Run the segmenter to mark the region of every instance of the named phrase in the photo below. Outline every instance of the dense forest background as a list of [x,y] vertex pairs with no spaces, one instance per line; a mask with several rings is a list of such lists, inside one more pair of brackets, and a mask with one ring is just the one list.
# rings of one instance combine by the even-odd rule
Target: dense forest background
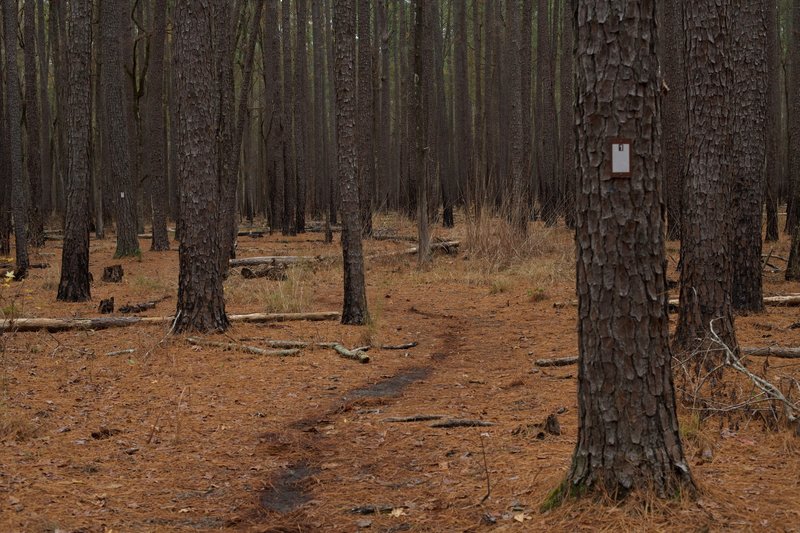
[[[415,114],[413,98],[415,32],[421,31],[432,57],[426,130],[431,162],[428,199],[432,218],[451,226],[456,208],[493,209],[521,201],[527,213],[554,224],[561,216],[572,225],[574,149],[572,126],[572,15],[568,2],[451,0],[431,3],[433,25],[415,29],[412,3],[402,0],[357,1],[357,131],[359,192],[364,234],[371,234],[371,213],[387,209],[416,213],[418,171],[414,164]],[[220,209],[234,209],[240,221],[265,217],[270,228],[289,234],[305,231],[311,221],[338,221],[332,8],[330,0],[274,0],[265,2],[230,1],[230,55],[218,60],[230,63],[235,91],[230,149],[237,151],[236,202]],[[176,127],[177,85],[171,1],[138,0],[114,4],[94,1],[91,28],[91,100],[87,110],[92,127],[88,213],[93,231],[101,238],[111,223],[117,223],[119,239],[153,225],[153,249],[167,248],[167,220],[179,219],[176,161],[180,142]],[[2,138],[11,141],[0,144],[0,251],[8,254],[11,214],[26,228],[30,245],[43,243],[45,227],[60,227],[67,200],[69,125],[69,36],[67,2],[5,0],[4,5]],[[790,32],[790,0],[780,0],[770,23],[770,128],[764,201],[769,216],[767,238],[776,238],[778,203],[788,203],[787,228],[796,220],[789,169],[788,124]],[[683,81],[675,74],[682,66],[683,35],[672,3],[663,1],[661,52],[665,79],[664,148],[671,239],[678,237],[680,162],[686,126],[680,103]]]

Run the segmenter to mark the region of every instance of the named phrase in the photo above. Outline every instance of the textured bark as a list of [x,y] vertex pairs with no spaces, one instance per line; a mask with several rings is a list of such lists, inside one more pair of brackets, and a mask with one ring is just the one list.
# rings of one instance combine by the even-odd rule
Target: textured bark
[[295,48],[296,60],[296,67],[294,71],[295,95],[294,105],[295,119],[295,137],[297,176],[297,193],[296,228],[298,233],[305,233],[305,222],[307,202],[307,190],[310,166],[306,154],[309,146],[308,137],[308,111],[307,48],[307,15],[306,0],[295,0],[296,12],[296,44]]
[[34,0],[26,0],[24,4],[24,63],[25,95],[25,118],[27,138],[27,147],[26,158],[30,198],[29,221],[28,236],[30,245],[36,247],[44,246],[44,225],[42,209],[41,147],[39,101],[37,77],[36,17]]
[[356,125],[358,164],[359,203],[361,212],[361,222],[362,234],[366,237],[372,235],[372,190],[374,186],[374,160],[373,155],[374,145],[372,132],[374,107],[372,80],[372,60],[370,22],[370,0],[358,0],[358,32],[357,111],[358,121]]
[[[444,75],[445,67],[442,19],[440,12],[440,2],[430,2],[431,12],[431,33],[433,44],[434,58],[432,78],[431,112],[428,116],[431,123],[428,128],[431,133],[429,140],[433,153],[435,165],[431,174],[436,180],[441,197],[443,227],[454,227],[454,216],[453,211],[456,194],[455,177],[453,170],[452,159],[453,132],[451,127],[452,121],[448,107],[448,101],[446,97]],[[438,200],[430,203],[429,209],[433,218],[438,216]],[[436,196],[429,186],[429,193],[432,197]]]
[[218,73],[214,67],[215,52],[211,32],[216,7],[211,1],[189,0],[177,0],[174,24],[178,98],[177,126],[182,147],[178,155],[178,174],[180,190],[182,225],[179,252],[179,276],[178,297],[175,327],[176,331],[221,331],[227,329],[229,322],[225,312],[222,271],[219,258],[223,254],[217,229],[221,215],[217,208],[221,197],[216,138],[209,133],[217,131],[220,110]]
[[733,0],[733,8],[737,15],[731,19],[733,77],[731,101],[736,103],[732,110],[732,126],[733,136],[732,159],[733,187],[732,193],[734,218],[731,251],[731,258],[733,275],[732,302],[735,310],[758,312],[763,309],[762,270],[761,258],[762,246],[762,210],[765,181],[767,77],[767,55],[766,8],[764,0]]
[[685,168],[685,146],[688,124],[686,93],[685,48],[685,37],[683,25],[683,5],[673,0],[660,0],[659,5],[662,15],[663,24],[661,34],[663,38],[660,43],[660,54],[664,81],[668,88],[664,95],[663,130],[663,151],[666,186],[667,223],[668,240],[679,240],[681,235],[681,214],[682,190]]
[[413,171],[417,176],[416,181],[418,240],[419,245],[418,264],[423,266],[431,262],[428,210],[428,186],[430,179],[431,156],[429,146],[429,139],[431,134],[429,116],[430,110],[430,98],[433,92],[431,88],[433,64],[433,43],[432,39],[431,2],[436,0],[415,0],[414,56],[413,63],[414,81],[411,111],[415,121],[415,167]]
[[766,229],[765,242],[774,242],[778,240],[779,233],[778,224],[778,185],[783,182],[782,148],[781,97],[781,46],[779,34],[778,0],[766,0],[767,20],[766,24],[767,42],[767,142],[765,198],[766,210]]
[[338,158],[338,175],[341,195],[342,215],[342,246],[344,266],[344,302],[341,323],[363,325],[368,321],[368,316],[361,232],[357,176],[356,133],[355,25],[356,18],[355,0],[334,0],[335,85]]
[[92,16],[91,0],[71,0],[69,6],[69,21],[70,25],[68,53],[69,61],[69,105],[68,126],[69,134],[67,198],[61,273],[57,296],[57,300],[74,302],[90,300],[89,243],[89,194],[91,135],[91,62]]
[[[521,27],[520,31],[521,47],[519,52],[521,75],[521,104],[523,155],[523,172],[522,176],[525,194],[525,198],[520,198],[520,202],[525,204],[527,219],[533,211],[532,206],[533,202],[531,192],[531,180],[533,160],[533,140],[532,131],[533,127],[532,106],[532,77],[534,70],[532,50],[533,2],[523,0],[522,5]],[[570,48],[569,57],[572,58],[572,49]],[[567,2],[561,2],[566,8]],[[570,145],[570,151],[575,149]],[[570,78],[572,74],[570,69]]]
[[383,208],[387,207],[389,203],[388,197],[392,186],[389,177],[392,171],[392,161],[390,147],[390,135],[392,120],[390,109],[391,102],[390,85],[390,47],[389,43],[391,35],[388,26],[388,9],[389,0],[378,0],[376,7],[376,34],[379,42],[374,45],[380,49],[377,56],[380,61],[380,68],[374,69],[378,75],[377,82],[379,86],[379,112],[376,124],[378,147],[376,151],[377,158],[376,179],[382,193],[378,198],[378,207]]
[[527,233],[527,214],[525,210],[527,202],[523,201],[525,188],[523,179],[524,151],[522,103],[522,77],[520,55],[522,50],[521,35],[521,25],[517,22],[520,18],[520,2],[513,0],[507,2],[506,17],[509,41],[504,62],[506,68],[509,97],[507,102],[509,118],[507,134],[507,141],[510,145],[511,196],[508,198],[506,207],[508,219],[521,234]]
[[800,149],[800,9],[794,4],[792,12],[791,29],[788,46],[789,76],[787,106],[788,104],[788,134],[789,138],[788,149],[788,179],[792,186],[792,192],[795,215],[792,228],[792,242],[789,260],[785,276],[787,280],[800,280],[800,218],[797,214],[800,202]]
[[150,63],[146,80],[143,127],[146,134],[143,140],[146,144],[146,156],[143,161],[144,178],[149,182],[152,193],[152,232],[151,251],[169,251],[169,240],[167,232],[167,217],[168,195],[167,182],[165,114],[164,109],[164,65],[166,26],[166,0],[155,0],[153,18],[153,26],[150,38]]
[[472,203],[476,211],[480,210],[486,195],[483,187],[485,171],[485,134],[483,84],[482,72],[486,62],[483,58],[482,34],[483,24],[481,14],[480,4],[478,0],[473,0],[472,4],[473,42],[473,62],[475,74],[474,84],[475,92],[474,138],[475,140],[475,161],[469,189],[472,199]]
[[282,225],[285,219],[284,214],[285,195],[284,186],[283,157],[285,137],[282,98],[281,94],[280,45],[280,35],[278,29],[278,0],[267,0],[264,38],[262,42],[264,83],[265,87],[265,133],[267,156],[267,177],[271,190],[271,218],[270,225],[271,229]]
[[39,78],[39,91],[41,118],[41,174],[42,190],[41,211],[44,220],[50,215],[52,208],[51,196],[52,186],[52,177],[51,112],[48,88],[50,55],[45,40],[45,31],[44,0],[37,0],[37,39]]
[[[732,272],[731,268],[732,224],[729,204],[732,190],[731,167],[731,130],[730,107],[732,93],[731,44],[729,26],[731,0],[696,0],[686,5],[684,16],[687,84],[688,131],[686,145],[687,169],[684,177],[681,236],[681,273],[680,310],[675,337],[675,348],[690,351],[705,342],[712,320],[716,331],[731,349],[737,350],[731,301]],[[708,365],[716,366],[714,352],[706,359]]]
[[[223,271],[227,266],[227,259],[235,256],[235,245],[237,233],[237,189],[241,163],[242,142],[248,111],[249,94],[252,83],[255,48],[264,2],[258,2],[252,15],[249,31],[246,35],[246,44],[242,77],[238,100],[238,108],[234,108],[235,96],[233,68],[235,44],[231,36],[223,39],[219,45],[226,62],[220,73],[221,101],[224,107],[220,119],[226,123],[224,127],[229,133],[226,140],[228,144],[221,145],[220,157],[227,159],[222,164],[222,214],[219,239],[223,252],[221,259]],[[230,20],[227,4],[222,4],[221,19]]]
[[[680,440],[671,370],[668,318],[666,312],[666,261],[663,237],[663,177],[660,165],[660,78],[656,46],[657,40],[655,2],[612,0],[601,3],[607,10],[600,10],[595,0],[576,1],[576,26],[577,158],[578,172],[576,232],[579,354],[578,397],[578,439],[569,473],[558,495],[562,498],[597,492],[621,498],[634,491],[653,492],[664,498],[673,498],[677,492],[695,492]],[[632,149],[632,177],[624,179],[607,178],[607,136],[622,136],[636,139]]]
[[[10,237],[12,230],[11,218],[12,192],[9,143],[4,142],[0,144],[0,255],[8,256],[11,250]],[[5,100],[5,92],[2,81],[2,73],[4,66],[0,65],[0,138],[7,139],[8,137]]]
[[61,214],[65,212],[65,184],[68,173],[68,165],[66,131],[68,98],[68,88],[69,84],[66,36],[66,8],[62,2],[50,2],[50,37],[54,60],[57,128],[54,134],[54,142],[58,148],[53,152],[57,157],[55,164],[56,174],[54,178],[53,196],[54,206],[57,213]]
[[314,151],[314,165],[312,170],[316,187],[316,204],[324,211],[327,206],[330,193],[330,183],[331,177],[327,168],[327,145],[326,141],[327,121],[327,100],[325,92],[326,88],[325,41],[324,37],[325,23],[323,11],[320,1],[311,1],[312,18],[314,107],[314,121],[312,130]]
[[22,141],[21,126],[22,108],[17,56],[18,44],[17,39],[18,17],[16,0],[4,0],[3,13],[5,36],[6,98],[7,111],[5,116],[7,124],[6,133],[8,137],[12,199],[11,208],[14,225],[16,264],[15,277],[19,279],[26,277],[29,263],[27,241],[28,213],[28,195],[25,185],[22,163]]
[[465,0],[454,3],[454,71],[454,88],[453,92],[454,104],[454,129],[456,148],[455,166],[456,166],[458,188],[463,192],[468,190],[473,172],[474,156],[472,113],[469,89],[469,74],[467,54],[468,50],[467,11],[467,2]]
[[282,73],[284,132],[285,136],[284,151],[284,205],[282,227],[282,234],[287,235],[296,235],[297,185],[297,178],[295,162],[295,156],[293,116],[294,85],[291,28],[291,11],[290,6],[291,0],[282,0],[281,38],[282,48]]
[[131,146],[131,128],[127,120],[126,103],[130,104],[131,98],[126,96],[124,64],[122,49],[123,36],[126,26],[125,21],[129,19],[129,13],[124,2],[102,2],[100,8],[101,53],[102,69],[101,75],[103,138],[103,151],[107,150],[110,164],[109,177],[115,197],[117,232],[117,245],[114,257],[134,256],[140,253],[137,235],[137,222],[135,198],[136,190],[133,185],[133,172]]
[[575,137],[574,124],[575,120],[574,99],[573,66],[574,40],[572,18],[573,14],[567,2],[562,2],[561,12],[560,98],[559,129],[560,143],[561,147],[560,178],[564,185],[565,195],[564,199],[565,223],[570,228],[575,228],[575,205],[576,185],[575,162]]
[[537,106],[536,113],[537,147],[536,157],[537,163],[537,172],[541,193],[540,198],[542,217],[547,225],[555,225],[560,208],[560,201],[556,176],[555,156],[557,152],[556,137],[549,129],[556,123],[555,104],[554,98],[555,72],[553,57],[551,29],[548,0],[538,0],[537,25]]

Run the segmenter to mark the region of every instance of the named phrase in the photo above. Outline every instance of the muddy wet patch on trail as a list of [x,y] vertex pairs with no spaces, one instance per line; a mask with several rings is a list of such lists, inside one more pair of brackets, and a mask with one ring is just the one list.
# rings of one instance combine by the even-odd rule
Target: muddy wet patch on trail
[[319,471],[305,463],[298,463],[287,468],[269,483],[269,488],[262,492],[260,498],[261,506],[268,510],[283,514],[294,511],[312,499],[311,493],[308,487],[311,477]]

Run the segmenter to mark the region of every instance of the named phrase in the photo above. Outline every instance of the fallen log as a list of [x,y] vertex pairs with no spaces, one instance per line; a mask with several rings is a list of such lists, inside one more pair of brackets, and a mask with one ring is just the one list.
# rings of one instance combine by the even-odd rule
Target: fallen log
[[558,358],[550,359],[540,359],[535,361],[535,365],[539,367],[547,367],[570,366],[568,365],[576,364],[578,360],[578,356],[573,356],[571,357]]
[[150,309],[154,309],[158,302],[156,301],[149,301],[145,302],[136,304],[127,304],[122,306],[118,309],[120,313],[128,314],[131,313],[139,313]]
[[381,350],[404,350],[412,348],[418,346],[418,342],[415,341],[407,343],[398,345],[381,345]]
[[[361,351],[356,350],[350,351],[340,344],[335,343],[330,347],[333,349],[339,354],[343,357],[357,361],[364,364],[369,363],[370,359],[368,355]],[[324,343],[320,345],[324,345]]]
[[[138,325],[171,324],[174,320],[173,315],[163,317],[108,317],[86,318],[22,318],[7,320],[0,320],[0,332],[10,331],[23,332],[46,330],[52,332],[74,330],[97,330]],[[313,312],[309,313],[260,313],[233,315],[228,316],[229,321],[233,323],[262,323],[292,321],[316,321],[339,320],[341,315],[337,312]]]
[[412,416],[402,417],[392,417],[384,419],[384,422],[391,423],[403,423],[414,422],[427,421],[440,420],[446,417],[443,415],[433,415],[417,414]]
[[792,359],[800,359],[800,348],[794,347],[785,347],[771,346],[769,347],[756,348],[750,347],[743,347],[739,349],[744,355],[755,356],[761,356]]
[[262,256],[260,257],[255,257],[236,259],[232,259],[228,262],[230,267],[256,266],[265,265],[288,265],[313,262],[322,260],[324,258],[320,256]]
[[281,357],[297,355],[300,351],[299,349],[286,349],[266,350],[256,347],[242,344],[213,341],[203,339],[195,337],[186,338],[188,343],[196,346],[218,347],[227,350],[235,350],[258,355],[271,356],[279,356]]
[[472,427],[486,427],[493,426],[493,423],[479,420],[463,419],[449,419],[440,422],[436,422],[430,425],[431,428],[449,428]]
[[[442,242],[434,242],[430,244],[430,252],[442,252],[449,255],[456,254],[460,245],[460,241],[444,241]],[[377,254],[373,254],[366,257],[369,259],[377,259],[386,258],[409,255],[415,255],[419,252],[417,246],[400,251]]]
[[115,356],[129,354],[133,353],[137,350],[134,348],[129,348],[131,349],[127,349],[121,350],[108,352],[104,355],[109,356]]

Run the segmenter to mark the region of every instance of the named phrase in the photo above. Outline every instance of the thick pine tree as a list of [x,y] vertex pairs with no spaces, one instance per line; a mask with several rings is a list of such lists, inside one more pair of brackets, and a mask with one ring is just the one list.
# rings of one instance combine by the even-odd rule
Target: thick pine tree
[[[635,491],[652,492],[667,499],[679,492],[694,492],[694,485],[681,447],[672,377],[666,297],[667,292],[663,210],[663,174],[659,159],[661,147],[661,104],[655,3],[641,0],[578,0],[576,4],[576,55],[575,59],[578,187],[576,244],[577,268],[579,363],[578,386],[578,439],[568,477],[552,498],[551,505],[567,497],[599,493],[621,498]],[[610,137],[632,138],[630,178],[612,178],[609,173]]]

